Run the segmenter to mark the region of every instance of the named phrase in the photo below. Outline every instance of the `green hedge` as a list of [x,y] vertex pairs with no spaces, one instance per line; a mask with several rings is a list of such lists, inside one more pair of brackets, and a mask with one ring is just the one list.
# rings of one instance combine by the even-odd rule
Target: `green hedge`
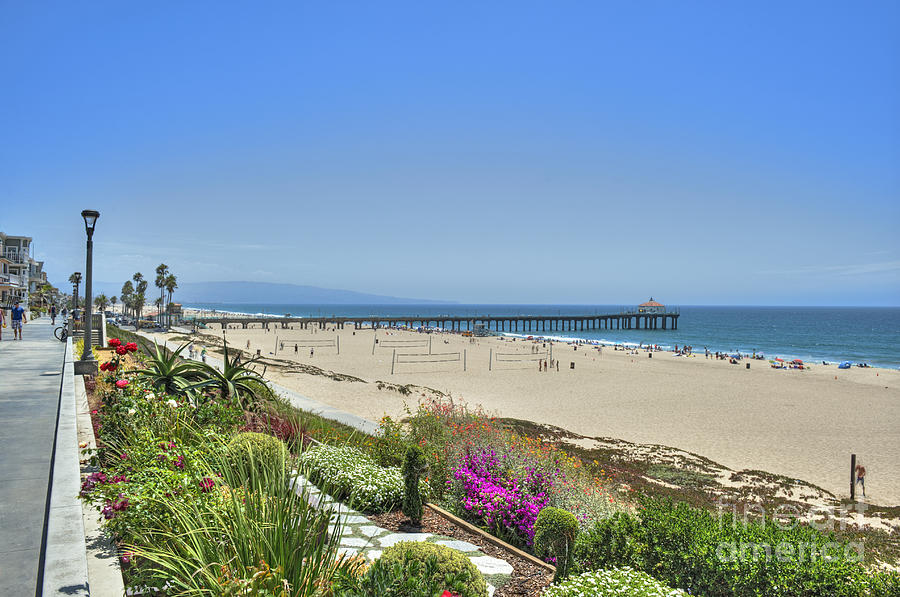
[[744,595],[813,596],[845,597],[898,595],[896,575],[869,575],[861,563],[861,546],[839,542],[831,535],[801,524],[779,526],[770,520],[766,523],[747,521],[724,512],[719,519],[710,512],[666,500],[646,499],[636,514],[618,513],[579,535],[575,551],[576,569],[585,571],[624,566],[644,571],[672,586],[710,597]]
[[[404,485],[399,467],[379,467],[370,456],[355,448],[347,446],[338,447],[327,445],[319,445],[308,450],[300,456],[300,464],[312,482],[318,484],[323,490],[331,493],[336,499],[345,500],[351,507],[370,512],[386,512],[400,505],[403,499]],[[426,487],[423,481],[420,485],[424,499]]]

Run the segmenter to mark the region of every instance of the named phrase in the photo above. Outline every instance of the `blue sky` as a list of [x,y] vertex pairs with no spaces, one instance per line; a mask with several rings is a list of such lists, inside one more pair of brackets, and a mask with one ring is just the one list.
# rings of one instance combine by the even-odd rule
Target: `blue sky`
[[82,208],[101,211],[96,237],[97,280],[118,281],[165,261],[183,281],[244,280],[287,282],[395,295],[477,302],[627,304],[651,295],[671,304],[900,305],[900,3],[894,2],[506,2],[337,2],[43,3],[0,0],[0,231],[33,235],[36,250],[57,285],[83,266]]

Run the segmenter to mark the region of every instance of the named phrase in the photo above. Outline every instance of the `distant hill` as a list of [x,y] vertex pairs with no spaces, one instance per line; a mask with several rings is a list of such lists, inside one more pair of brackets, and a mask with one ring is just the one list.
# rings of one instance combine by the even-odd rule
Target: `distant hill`
[[[173,299],[179,303],[311,304],[453,304],[455,301],[448,301],[397,297],[293,284],[237,281],[233,282],[188,282],[180,283]],[[122,284],[96,282],[94,291],[95,295],[102,292],[110,296],[119,294]],[[158,289],[151,284],[146,293],[148,305],[158,294]]]

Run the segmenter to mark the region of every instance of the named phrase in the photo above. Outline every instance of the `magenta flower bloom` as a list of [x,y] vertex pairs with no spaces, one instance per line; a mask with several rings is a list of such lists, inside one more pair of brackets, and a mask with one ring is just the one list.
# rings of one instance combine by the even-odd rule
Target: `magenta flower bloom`
[[202,492],[207,492],[211,491],[215,484],[214,480],[207,477],[202,480],[198,483]]
[[122,379],[115,382],[116,388],[123,389],[129,385],[129,381],[127,380]]

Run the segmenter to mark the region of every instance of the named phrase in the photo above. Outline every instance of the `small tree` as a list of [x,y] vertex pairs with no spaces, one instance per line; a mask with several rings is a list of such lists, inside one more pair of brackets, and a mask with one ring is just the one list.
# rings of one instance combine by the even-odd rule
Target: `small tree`
[[535,522],[534,551],[538,557],[555,559],[556,571],[554,578],[555,583],[567,577],[573,562],[573,552],[579,528],[576,517],[571,513],[565,510],[549,506],[541,509]]
[[408,517],[414,526],[420,526],[423,515],[423,503],[420,491],[420,478],[427,466],[424,454],[421,448],[416,445],[412,445],[407,448],[402,467],[402,472],[405,484],[402,506],[402,513]]

